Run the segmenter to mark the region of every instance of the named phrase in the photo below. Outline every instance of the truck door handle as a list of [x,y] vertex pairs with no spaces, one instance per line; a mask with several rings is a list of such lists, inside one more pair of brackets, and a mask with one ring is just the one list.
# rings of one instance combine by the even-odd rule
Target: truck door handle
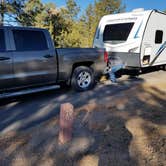
[[0,61],[9,60],[11,58],[7,57],[0,57]]
[[51,58],[55,56],[52,55],[45,55],[44,58]]

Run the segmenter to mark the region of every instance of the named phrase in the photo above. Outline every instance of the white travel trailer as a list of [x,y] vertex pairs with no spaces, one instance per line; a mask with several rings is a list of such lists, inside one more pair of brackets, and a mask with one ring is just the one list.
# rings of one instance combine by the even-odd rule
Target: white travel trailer
[[117,14],[107,15],[101,18],[98,28],[97,28],[94,40],[93,47],[100,48],[105,48],[107,52],[108,52],[110,56],[119,56],[122,60],[126,64],[128,68],[143,68],[153,66],[161,66],[166,68],[166,14],[163,13],[156,10],[149,10],[145,11],[142,9],[136,9],[129,13],[123,13]]

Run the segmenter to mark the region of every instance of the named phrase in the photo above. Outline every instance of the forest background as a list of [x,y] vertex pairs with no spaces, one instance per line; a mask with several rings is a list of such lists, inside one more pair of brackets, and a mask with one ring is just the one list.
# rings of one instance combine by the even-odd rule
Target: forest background
[[25,26],[29,26],[43,28],[48,29],[54,41],[56,47],[92,47],[93,40],[97,25],[102,16],[109,14],[125,12],[126,8],[122,0],[96,0],[92,3],[88,5],[84,12],[81,12],[80,7],[75,0],[66,0],[65,6],[61,7],[57,7],[55,3],[44,3],[40,0],[0,0],[0,25]]

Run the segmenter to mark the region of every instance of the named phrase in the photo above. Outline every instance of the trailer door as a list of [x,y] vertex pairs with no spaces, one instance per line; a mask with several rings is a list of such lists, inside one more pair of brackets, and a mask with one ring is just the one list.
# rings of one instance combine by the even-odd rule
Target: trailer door
[[165,24],[166,15],[161,13],[153,12],[151,15],[146,28],[144,35],[142,47],[142,54],[141,59],[142,65],[143,67],[159,65],[166,64],[166,30],[165,32],[166,22]]

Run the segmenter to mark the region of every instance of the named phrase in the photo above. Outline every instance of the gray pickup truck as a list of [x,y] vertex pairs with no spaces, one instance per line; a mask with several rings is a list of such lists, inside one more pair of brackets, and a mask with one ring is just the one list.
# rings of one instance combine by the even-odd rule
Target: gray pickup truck
[[55,48],[52,40],[48,31],[44,29],[19,27],[0,27],[0,98],[7,96],[14,96],[22,94],[32,93],[47,90],[58,88],[61,83],[64,82],[72,86],[75,90],[80,91],[84,91],[94,87],[96,77],[101,74],[105,66],[104,59],[104,49],[84,48]]

